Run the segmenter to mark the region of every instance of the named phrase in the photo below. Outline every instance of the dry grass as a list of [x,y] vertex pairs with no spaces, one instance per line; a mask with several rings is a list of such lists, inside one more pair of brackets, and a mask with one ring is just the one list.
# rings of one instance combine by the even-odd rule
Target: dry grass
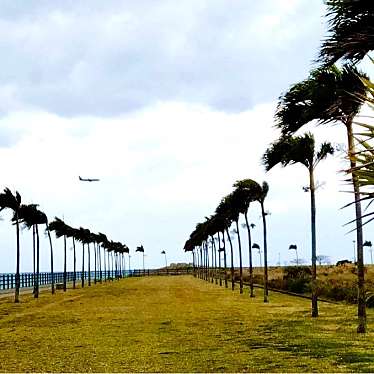
[[[7,299],[0,300],[0,370],[8,372],[20,371],[43,372],[117,372],[121,371],[180,372],[294,371],[374,371],[374,332],[359,337],[355,332],[355,308],[351,306],[320,304],[321,316],[317,319],[310,319],[309,314],[310,304],[306,300],[270,293],[270,304],[263,304],[260,289],[255,299],[249,299],[248,294],[241,295],[189,276],[174,277],[152,277],[127,279],[112,283],[93,286],[89,288],[73,290],[53,296],[43,292],[39,300],[34,300],[31,295],[23,296],[21,304],[16,305]],[[369,310],[369,330],[374,331],[374,314]]]

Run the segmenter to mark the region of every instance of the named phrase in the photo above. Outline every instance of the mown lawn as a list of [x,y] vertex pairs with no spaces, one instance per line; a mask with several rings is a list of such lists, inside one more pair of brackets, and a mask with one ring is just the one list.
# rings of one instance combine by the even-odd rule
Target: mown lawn
[[44,292],[38,300],[34,300],[31,295],[22,296],[22,304],[16,305],[9,299],[0,299],[0,372],[47,372],[129,372],[194,372],[281,371],[285,372],[316,371],[343,372],[374,371],[374,312],[369,310],[369,333],[359,337],[356,332],[355,306],[320,304],[321,317],[312,320],[309,316],[309,301],[270,292],[270,304],[263,304],[260,289],[255,300],[249,297],[189,276],[158,277],[132,278],[82,289],[70,290],[65,294],[60,291],[54,296]]

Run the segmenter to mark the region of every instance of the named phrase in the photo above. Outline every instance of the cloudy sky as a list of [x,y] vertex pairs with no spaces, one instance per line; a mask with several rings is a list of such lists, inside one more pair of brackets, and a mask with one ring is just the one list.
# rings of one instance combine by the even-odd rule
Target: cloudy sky
[[[183,253],[182,247],[195,225],[213,212],[220,199],[231,191],[233,182],[242,178],[268,181],[271,186],[266,207],[269,211],[269,263],[276,264],[279,255],[282,263],[296,257],[287,250],[290,243],[297,243],[300,257],[310,259],[309,197],[301,188],[308,183],[307,171],[302,167],[276,168],[266,175],[259,161],[267,145],[278,136],[272,125],[277,99],[290,85],[305,78],[311,69],[325,31],[323,1],[297,0],[230,1],[226,0],[106,0],[26,1],[18,0],[1,0],[0,5],[0,130],[1,188],[9,187],[20,192],[24,203],[38,203],[51,220],[54,216],[63,217],[68,224],[106,233],[110,239],[126,243],[131,249],[131,267],[141,267],[141,257],[133,252],[142,242],[146,252],[146,266],[154,267],[164,265],[161,249],[166,251],[169,262],[190,261],[190,256]],[[347,235],[343,224],[353,217],[353,210],[339,208],[352,198],[343,182],[344,175],[338,172],[346,165],[341,153],[320,165],[316,178],[323,184],[317,194],[318,252],[331,256],[333,260],[353,257],[353,234]],[[10,213],[2,212],[0,226],[0,272],[15,271],[15,230],[9,224]],[[310,126],[319,141],[329,140],[337,144],[345,144],[345,130],[339,126],[324,128]],[[31,233],[23,230],[21,271],[31,271]],[[251,222],[255,223],[254,238],[261,244],[260,208],[254,203],[250,213]],[[49,256],[47,241],[42,239],[42,270],[48,270]],[[62,241],[56,241],[55,246],[57,268],[62,269]],[[101,178],[100,183],[84,183],[77,181],[79,176]]]

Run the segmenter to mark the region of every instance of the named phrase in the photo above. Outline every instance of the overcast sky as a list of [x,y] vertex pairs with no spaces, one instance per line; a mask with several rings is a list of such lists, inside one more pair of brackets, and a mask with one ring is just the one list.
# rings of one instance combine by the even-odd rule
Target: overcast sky
[[[169,263],[191,261],[191,256],[183,253],[183,245],[196,224],[212,213],[222,197],[231,191],[233,182],[242,178],[269,181],[270,190],[266,205],[269,212],[269,263],[275,265],[280,254],[282,264],[296,256],[288,251],[289,244],[297,243],[300,258],[310,259],[310,230],[309,195],[301,190],[308,182],[307,170],[301,166],[278,167],[265,175],[260,159],[268,144],[278,136],[272,125],[277,98],[292,84],[305,78],[311,69],[325,31],[324,6],[320,0],[265,0],[261,1],[231,0],[106,0],[43,1],[1,0],[0,5],[0,131],[1,189],[7,186],[20,192],[24,203],[38,203],[51,220],[56,216],[63,217],[68,224],[106,233],[109,238],[126,243],[131,249],[131,267],[141,267],[141,257],[134,253],[136,245],[144,244],[146,266],[155,267],[165,264],[160,250],[166,250]],[[353,209],[339,210],[352,196],[344,192],[343,174],[337,172],[346,165],[341,153],[320,165],[316,178],[323,184],[317,195],[317,247],[319,253],[331,256],[332,260],[353,257],[353,237],[342,225],[353,217]],[[0,272],[15,271],[15,229],[9,224],[10,213],[2,212],[0,226]],[[345,144],[345,131],[341,126],[317,128],[310,126],[319,141],[329,140],[337,144]],[[21,241],[21,271],[30,271],[32,267],[31,233],[23,230]],[[250,211],[251,222],[255,223],[254,240],[261,244],[260,208],[254,203]],[[49,252],[47,240],[42,238],[42,270],[48,270]],[[62,240],[55,242],[56,270],[62,270]],[[101,178],[99,183],[84,183],[77,181],[79,176]],[[73,266],[69,250],[69,268]]]

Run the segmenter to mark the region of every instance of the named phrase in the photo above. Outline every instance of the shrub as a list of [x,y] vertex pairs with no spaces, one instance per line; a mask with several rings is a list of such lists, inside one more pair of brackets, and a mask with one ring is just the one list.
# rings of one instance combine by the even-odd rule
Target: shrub
[[304,278],[300,278],[298,279],[289,279],[287,282],[287,289],[291,292],[298,293],[302,293],[310,291],[310,282],[308,279]]
[[284,267],[284,272],[283,279],[287,280],[292,279],[299,279],[301,278],[310,279],[312,274],[311,269],[307,266],[289,266],[285,268]]

